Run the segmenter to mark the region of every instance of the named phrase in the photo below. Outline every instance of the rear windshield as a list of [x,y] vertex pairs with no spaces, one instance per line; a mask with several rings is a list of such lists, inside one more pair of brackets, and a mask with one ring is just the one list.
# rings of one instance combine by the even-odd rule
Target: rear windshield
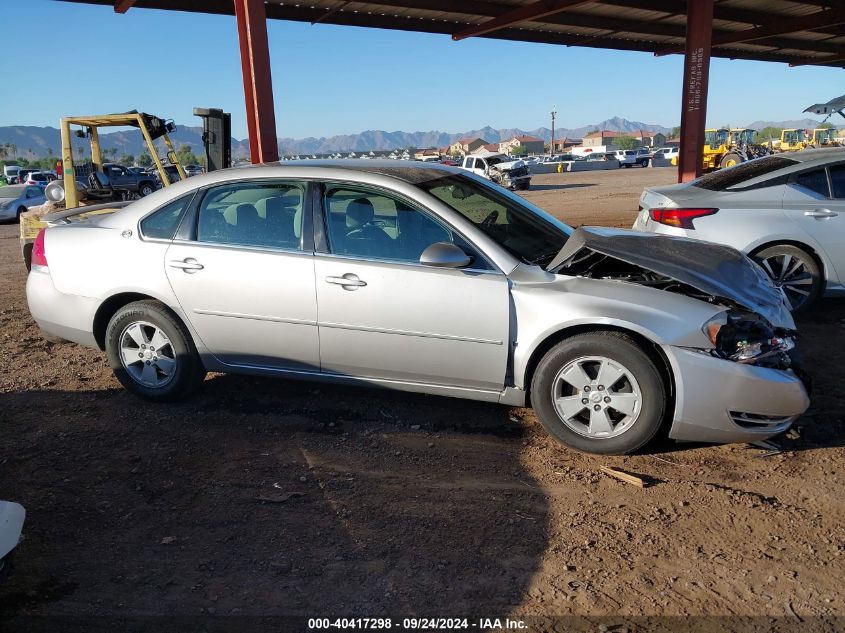
[[692,186],[711,191],[723,191],[757,177],[797,164],[796,160],[779,156],[766,156],[728,168],[709,173],[691,182]]

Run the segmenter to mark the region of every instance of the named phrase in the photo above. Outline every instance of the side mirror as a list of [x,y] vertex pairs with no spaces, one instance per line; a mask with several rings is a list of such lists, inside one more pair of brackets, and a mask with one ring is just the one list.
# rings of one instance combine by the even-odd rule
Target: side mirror
[[461,248],[450,242],[439,242],[430,245],[423,251],[420,257],[420,264],[426,266],[444,268],[460,268],[468,266],[471,262],[472,258],[464,252]]

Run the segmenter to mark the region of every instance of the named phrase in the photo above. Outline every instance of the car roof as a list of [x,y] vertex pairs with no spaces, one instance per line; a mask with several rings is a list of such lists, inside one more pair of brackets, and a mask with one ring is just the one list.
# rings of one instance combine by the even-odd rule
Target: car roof
[[817,162],[824,162],[840,160],[845,160],[845,148],[815,148],[813,149],[806,149],[798,151],[785,153],[787,157],[802,163]]
[[[299,167],[337,169],[353,172],[378,174],[392,177],[410,184],[416,184],[448,175],[466,173],[455,167],[445,165],[441,163],[384,159],[316,159],[311,160],[287,161],[246,166],[245,169],[258,169],[262,167]],[[486,157],[503,155],[498,153],[468,155],[468,157]]]

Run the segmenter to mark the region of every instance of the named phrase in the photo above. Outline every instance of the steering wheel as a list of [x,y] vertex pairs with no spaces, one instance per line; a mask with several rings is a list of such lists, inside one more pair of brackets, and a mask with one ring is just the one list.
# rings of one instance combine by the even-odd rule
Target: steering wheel
[[481,223],[481,227],[487,229],[491,228],[495,223],[499,216],[499,212],[497,210],[493,210],[487,215]]

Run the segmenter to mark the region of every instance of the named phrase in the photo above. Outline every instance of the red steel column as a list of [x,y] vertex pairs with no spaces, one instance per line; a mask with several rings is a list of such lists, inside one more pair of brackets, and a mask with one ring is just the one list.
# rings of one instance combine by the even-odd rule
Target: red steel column
[[264,0],[234,0],[238,31],[242,68],[251,159],[253,163],[275,162],[279,159],[272,88],[271,72]]
[[681,135],[679,161],[679,182],[686,182],[701,175],[702,165],[702,152],[706,119],[708,86],[712,34],[713,0],[689,0],[687,4],[687,17],[681,121]]

